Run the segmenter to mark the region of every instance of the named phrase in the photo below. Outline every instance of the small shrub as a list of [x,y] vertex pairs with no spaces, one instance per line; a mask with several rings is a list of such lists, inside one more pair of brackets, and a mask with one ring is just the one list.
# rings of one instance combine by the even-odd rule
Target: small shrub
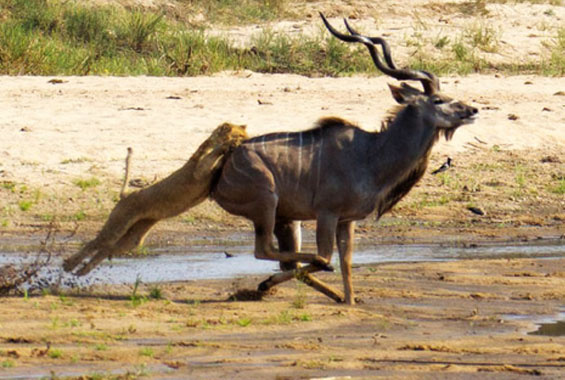
[[98,343],[100,344],[96,344],[95,347],[94,347],[96,351],[104,351],[108,350],[108,346],[107,345],[103,343]]
[[152,299],[159,300],[160,300],[164,298],[162,292],[162,291],[159,287],[155,286],[150,289],[149,297]]
[[552,187],[551,187],[550,191],[553,193],[560,195],[565,195],[565,179],[560,179],[562,180],[559,180],[558,184]]
[[517,164],[514,169],[515,173],[515,179],[516,183],[520,189],[524,189],[526,184],[526,170],[522,165],[518,164]]
[[287,310],[284,310],[279,314],[277,318],[277,322],[280,324],[289,324],[292,322],[293,318],[292,314]]
[[440,50],[449,45],[450,41],[450,38],[447,36],[441,36],[443,37],[438,37],[434,42],[434,46],[435,48]]
[[4,368],[11,368],[15,367],[15,362],[11,360],[5,360],[1,362],[1,367]]
[[62,357],[63,355],[62,351],[58,349],[52,349],[48,351],[48,356],[53,359],[57,359]]
[[246,327],[250,325],[252,322],[253,321],[249,318],[246,317],[242,318],[241,318],[236,321],[237,324],[242,327]]
[[74,182],[74,184],[83,190],[83,191],[89,188],[98,186],[101,183],[100,180],[95,177],[93,177],[89,179],[79,179]]
[[163,18],[163,14],[157,14],[147,13],[137,10],[127,14],[123,28],[120,32],[119,39],[125,41],[128,47],[138,53],[142,52],[145,45],[152,35],[156,33],[159,24]]
[[24,212],[29,210],[33,204],[33,202],[28,200],[22,200],[18,202],[18,205],[21,211],[25,211]]
[[33,31],[36,30],[49,35],[56,29],[59,23],[58,20],[58,16],[59,8],[50,4],[47,0],[14,0],[10,2],[12,13],[21,20],[21,24],[25,30]]
[[3,182],[1,185],[2,188],[7,190],[13,193],[15,193],[16,189],[16,184],[13,182]]
[[86,217],[86,213],[82,210],[80,210],[80,211],[73,215],[72,219],[76,221],[81,221],[85,219]]
[[287,0],[226,0],[216,1],[194,0],[190,2],[198,8],[211,22],[217,22],[227,24],[234,24],[251,23],[271,20],[283,16],[287,13],[286,8]]
[[85,157],[80,157],[78,158],[73,158],[65,159],[61,161],[61,164],[73,164],[78,163],[91,162],[92,160],[92,159]]
[[306,293],[303,284],[299,282],[297,286],[296,294],[293,300],[292,301],[292,307],[296,309],[302,309],[305,307],[306,303]]
[[482,24],[478,24],[471,27],[464,32],[464,35],[470,43],[472,47],[477,48],[483,51],[493,53],[498,49],[499,39],[499,32],[492,27],[487,25]]
[[76,43],[83,44],[100,44],[109,42],[109,38],[107,29],[109,18],[109,12],[103,8],[99,8],[79,6],[74,6],[66,9],[63,16],[64,30],[70,39]]
[[556,75],[560,76],[565,75],[565,27],[559,29],[555,38],[550,45],[551,54],[550,59],[550,63],[549,67],[548,74],[552,75]]
[[141,279],[139,275],[136,278],[130,299],[132,306],[136,307],[142,304],[147,301],[146,297],[138,295],[137,293],[139,286],[141,283]]

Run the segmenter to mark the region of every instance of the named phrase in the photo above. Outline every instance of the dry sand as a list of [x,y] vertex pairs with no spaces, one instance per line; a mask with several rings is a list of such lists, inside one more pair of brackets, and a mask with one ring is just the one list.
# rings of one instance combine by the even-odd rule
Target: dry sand
[[[283,130],[293,131],[308,128],[320,117],[334,115],[348,119],[369,130],[377,130],[386,111],[394,105],[386,85],[394,81],[383,77],[324,78],[312,79],[294,75],[266,75],[246,72],[220,74],[213,77],[179,78],[158,78],[68,77],[60,84],[50,84],[47,77],[1,77],[0,116],[3,138],[0,142],[0,167],[2,179],[56,188],[85,175],[86,170],[93,166],[119,179],[123,170],[123,160],[128,146],[134,149],[133,174],[148,177],[165,175],[181,165],[216,126],[225,121],[247,125],[251,135]],[[464,151],[479,140],[485,142],[487,147],[497,146],[514,150],[544,150],[548,152],[562,152],[565,146],[565,79],[523,76],[501,77],[490,75],[475,75],[464,78],[442,78],[443,93],[476,105],[480,110],[480,117],[475,124],[461,128],[450,143],[439,143],[434,150],[441,153]],[[74,159],[78,164],[68,165]]]
[[[253,378],[287,379],[344,376],[367,378],[482,378],[510,379],[531,374],[558,380],[565,370],[563,338],[527,336],[536,317],[555,315],[563,304],[563,260],[526,259],[430,264],[391,264],[358,268],[354,272],[355,287],[366,303],[353,308],[342,307],[292,281],[261,302],[225,302],[230,293],[241,288],[253,288],[262,278],[249,278],[235,281],[200,281],[160,286],[165,297],[172,301],[131,301],[132,287],[103,287],[59,297],[9,298],[3,300],[0,333],[1,378],[49,375],[74,376],[129,372],[121,378]],[[197,78],[154,78],[70,77],[55,85],[42,77],[2,77],[0,161],[3,182],[40,186],[45,193],[70,191],[76,178],[87,178],[94,172],[118,184],[127,146],[134,148],[133,173],[144,177],[163,176],[180,166],[215,126],[224,121],[247,124],[251,136],[272,131],[306,129],[322,116],[339,115],[374,130],[392,103],[384,78],[311,79],[290,75],[266,75],[244,72]],[[563,160],[565,141],[565,111],[565,79],[522,76],[508,78],[476,74],[466,78],[443,78],[443,91],[478,106],[481,115],[476,124],[463,127],[450,143],[438,143],[435,156],[473,157],[477,151],[507,151],[506,156],[484,154],[478,158],[539,157],[552,154]],[[563,230],[559,201],[553,201],[547,213],[553,234]],[[422,191],[432,191],[438,185],[427,177]],[[339,276],[330,274],[321,276],[339,287]],[[138,293],[147,296],[151,289],[143,286]],[[547,170],[562,170],[562,161]],[[538,210],[533,207],[527,217],[536,217]],[[45,208],[65,206],[57,202]],[[11,227],[17,234],[21,224]],[[383,227],[393,235],[395,228]]]
[[[538,317],[555,316],[564,305],[564,259],[503,260],[363,266],[354,270],[354,285],[366,303],[352,308],[343,307],[292,281],[259,302],[225,302],[226,298],[237,289],[255,287],[262,278],[255,277],[230,281],[191,281],[160,286],[166,300],[131,300],[132,287],[102,287],[59,296],[2,298],[0,317],[0,378],[41,376],[81,378],[111,378],[110,371],[124,378],[271,379],[317,378],[417,378],[512,379],[533,376],[561,379],[565,370],[564,338],[526,335]],[[384,77],[308,78],[292,75],[266,75],[248,72],[230,72],[208,77],[184,78],[63,77],[62,83],[50,84],[51,77],[0,77],[0,176],[1,242],[29,241],[28,226],[37,226],[43,236],[46,216],[75,215],[84,209],[92,226],[80,238],[89,239],[108,213],[120,183],[127,146],[134,149],[132,176],[148,179],[161,178],[178,168],[217,125],[225,121],[246,124],[251,135],[283,130],[293,131],[309,128],[318,118],[331,115],[346,118],[369,130],[377,130],[384,115],[394,104],[386,85],[395,81]],[[492,239],[507,235],[522,239],[564,235],[565,200],[548,190],[565,171],[565,79],[530,76],[506,77],[492,74],[442,78],[442,92],[477,106],[481,112],[475,124],[461,128],[450,143],[439,142],[431,159],[436,166],[449,154],[457,164],[452,176],[462,184],[453,188],[428,174],[390,220],[383,220],[382,227],[359,225],[359,239],[394,237],[405,243],[407,231],[434,239],[446,232],[434,223],[455,223],[448,234],[458,243],[467,233]],[[496,53],[480,52],[491,61],[510,63],[543,57],[565,15],[563,7],[540,4],[487,4],[488,14],[471,18],[461,13],[460,2],[411,1],[411,14],[387,1],[305,2],[296,8],[310,20],[282,22],[271,26],[275,31],[316,34],[318,30],[317,10],[324,10],[328,16],[360,18],[354,25],[388,35],[399,63],[413,51],[410,41],[456,38],[479,21],[501,34]],[[175,233],[190,235],[193,221],[209,226],[199,234],[209,234],[228,217],[210,216],[206,207],[189,223],[171,227]],[[218,32],[245,44],[258,27],[219,28]],[[74,181],[97,176],[104,184],[101,190],[80,193]],[[410,207],[410,203],[453,194],[445,207]],[[489,212],[485,218],[470,217],[464,205],[478,201]],[[18,210],[18,202],[35,195],[36,201],[29,212]],[[517,161],[531,183],[519,184],[513,161]],[[150,237],[169,245],[169,236],[158,229]],[[411,217],[426,221],[432,228],[413,228]],[[340,287],[338,274],[321,274],[326,281]],[[138,294],[148,296],[152,286],[141,286]],[[226,222],[232,233],[243,225]],[[557,160],[545,165],[539,159],[551,156]],[[158,1],[143,1],[145,5],[162,4]]]

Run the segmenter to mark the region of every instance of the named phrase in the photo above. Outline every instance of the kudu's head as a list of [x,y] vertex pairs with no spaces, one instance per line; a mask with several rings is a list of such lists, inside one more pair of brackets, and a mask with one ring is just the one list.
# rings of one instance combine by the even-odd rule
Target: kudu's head
[[[440,86],[439,79],[433,74],[428,72],[409,69],[398,69],[392,60],[389,45],[383,38],[362,36],[350,26],[345,18],[344,20],[345,26],[350,34],[342,34],[332,27],[322,13],[319,13],[327,29],[336,37],[346,42],[356,42],[364,44],[368,49],[376,67],[385,74],[401,81],[408,80],[419,81],[423,84],[424,92],[403,82],[400,87],[389,85],[390,89],[395,100],[399,103],[413,108],[420,113],[428,126],[435,128],[438,135],[443,133],[448,140],[452,137],[456,129],[462,125],[472,123],[479,110],[462,102],[451,98],[440,93]],[[382,62],[374,44],[379,44],[383,51],[384,62]]]

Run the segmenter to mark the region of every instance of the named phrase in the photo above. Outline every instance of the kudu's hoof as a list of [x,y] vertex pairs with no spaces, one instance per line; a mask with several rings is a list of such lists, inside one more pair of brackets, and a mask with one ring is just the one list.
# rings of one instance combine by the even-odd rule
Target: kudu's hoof
[[257,290],[260,292],[265,292],[269,290],[271,288],[268,285],[270,278],[264,281],[259,284]]
[[281,270],[281,271],[285,272],[286,271],[293,270],[298,268],[298,263],[293,261],[294,262],[281,262],[283,261],[279,262],[279,266]]
[[313,265],[321,269],[322,271],[333,272],[335,271],[335,269],[332,265],[321,258],[315,258],[317,259],[313,261],[312,264]]

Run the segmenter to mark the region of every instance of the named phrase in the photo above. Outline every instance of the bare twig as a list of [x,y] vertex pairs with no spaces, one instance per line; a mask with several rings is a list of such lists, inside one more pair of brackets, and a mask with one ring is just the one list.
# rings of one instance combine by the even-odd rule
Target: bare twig
[[129,172],[131,160],[131,157],[133,153],[132,147],[128,147],[127,150],[127,155],[125,161],[125,169],[124,178],[122,186],[120,193],[120,199],[121,199],[125,198],[129,180],[130,173]]
[[19,268],[17,268],[14,264],[10,264],[0,267],[0,295],[6,295],[20,286],[36,277],[40,270],[49,264],[52,254],[52,248],[58,228],[57,224],[53,221],[49,224],[46,237],[41,243],[40,248],[34,261]]

